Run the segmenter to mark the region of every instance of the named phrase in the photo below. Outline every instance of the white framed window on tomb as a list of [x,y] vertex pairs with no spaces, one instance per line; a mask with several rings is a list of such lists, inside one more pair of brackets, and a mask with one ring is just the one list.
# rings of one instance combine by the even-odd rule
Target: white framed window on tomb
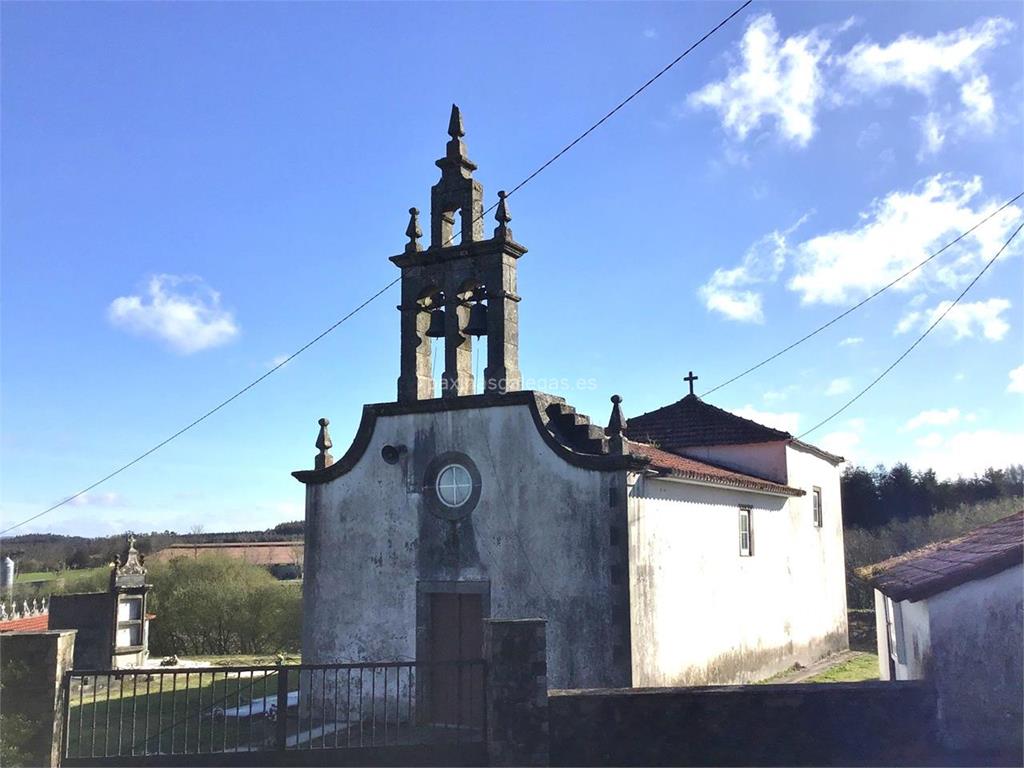
[[812,492],[812,518],[814,527],[821,528],[823,524],[822,493],[820,487],[813,487]]

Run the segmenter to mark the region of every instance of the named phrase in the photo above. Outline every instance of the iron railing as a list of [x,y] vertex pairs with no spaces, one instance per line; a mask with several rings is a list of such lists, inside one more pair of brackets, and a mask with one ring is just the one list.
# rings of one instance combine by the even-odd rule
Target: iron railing
[[289,750],[331,750],[376,747],[483,743],[485,731],[485,668],[483,660],[443,662],[397,662],[168,669],[159,668],[68,672],[65,678],[64,756],[69,762],[82,759],[265,752]]

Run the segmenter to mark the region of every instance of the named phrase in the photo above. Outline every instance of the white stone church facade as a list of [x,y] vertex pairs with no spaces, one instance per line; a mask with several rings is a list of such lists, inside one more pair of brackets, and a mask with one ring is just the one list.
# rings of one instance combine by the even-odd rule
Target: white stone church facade
[[[550,688],[686,685],[739,682],[758,678],[847,647],[845,579],[838,467],[842,459],[779,432],[718,409],[693,396],[626,422],[616,397],[607,429],[593,425],[559,397],[520,389],[516,269],[526,249],[513,239],[503,193],[492,238],[483,236],[483,192],[464,148],[461,118],[454,107],[440,181],[432,188],[430,246],[422,248],[416,213],[412,212],[405,251],[391,259],[402,270],[401,365],[397,401],[365,406],[354,442],[334,461],[323,419],[316,468],[293,473],[306,487],[303,661],[310,662],[479,658],[481,618],[546,618]],[[484,382],[473,382],[472,345],[483,342]],[[432,345],[444,347],[440,394],[436,397]]]

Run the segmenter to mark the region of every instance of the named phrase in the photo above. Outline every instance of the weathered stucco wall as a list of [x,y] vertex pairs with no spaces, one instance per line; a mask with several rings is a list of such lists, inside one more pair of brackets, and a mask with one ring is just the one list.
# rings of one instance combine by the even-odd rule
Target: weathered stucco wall
[[[475,582],[489,596],[490,618],[546,617],[550,685],[584,687],[629,684],[628,618],[621,606],[615,630],[611,521],[616,512],[610,510],[610,486],[623,478],[623,472],[601,472],[572,466],[557,456],[540,437],[528,406],[517,405],[379,416],[365,453],[349,472],[323,485],[307,485],[303,658],[310,663],[357,660],[411,659],[417,656],[417,583],[437,586],[437,582]],[[480,499],[468,518],[452,523],[428,512],[423,486],[429,462],[447,451],[462,452],[474,462],[480,474]],[[384,463],[380,451],[387,444],[408,446],[396,465]],[[617,580],[624,595],[625,568],[621,566]]]
[[[631,491],[629,523],[633,681],[634,686],[693,685],[742,682],[764,678],[797,662],[805,663],[848,646],[842,533],[837,470],[828,463],[801,452],[790,460],[790,478],[808,491],[807,497],[786,498],[750,492],[697,486],[660,479],[639,479]],[[752,509],[753,555],[745,558],[739,552],[739,507]],[[823,489],[824,527],[813,526],[810,491],[814,484]]]
[[969,582],[927,599],[927,614],[930,618],[931,657],[929,671],[938,694],[941,731],[951,746],[960,749],[1010,749],[1020,758],[1022,743],[1024,682],[1024,567],[1017,566],[988,578]]
[[787,447],[784,441],[767,443],[693,447],[685,448],[680,452],[699,460],[703,460],[780,483],[787,484]]

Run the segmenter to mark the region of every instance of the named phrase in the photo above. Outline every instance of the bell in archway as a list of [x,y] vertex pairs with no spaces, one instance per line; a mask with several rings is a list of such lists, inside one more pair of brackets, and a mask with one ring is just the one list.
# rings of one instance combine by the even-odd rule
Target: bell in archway
[[425,335],[431,338],[445,338],[445,311],[441,307],[430,311],[430,320],[428,328]]
[[487,335],[487,309],[486,305],[478,301],[471,306],[468,321],[463,331],[464,335],[478,337],[483,335]]

